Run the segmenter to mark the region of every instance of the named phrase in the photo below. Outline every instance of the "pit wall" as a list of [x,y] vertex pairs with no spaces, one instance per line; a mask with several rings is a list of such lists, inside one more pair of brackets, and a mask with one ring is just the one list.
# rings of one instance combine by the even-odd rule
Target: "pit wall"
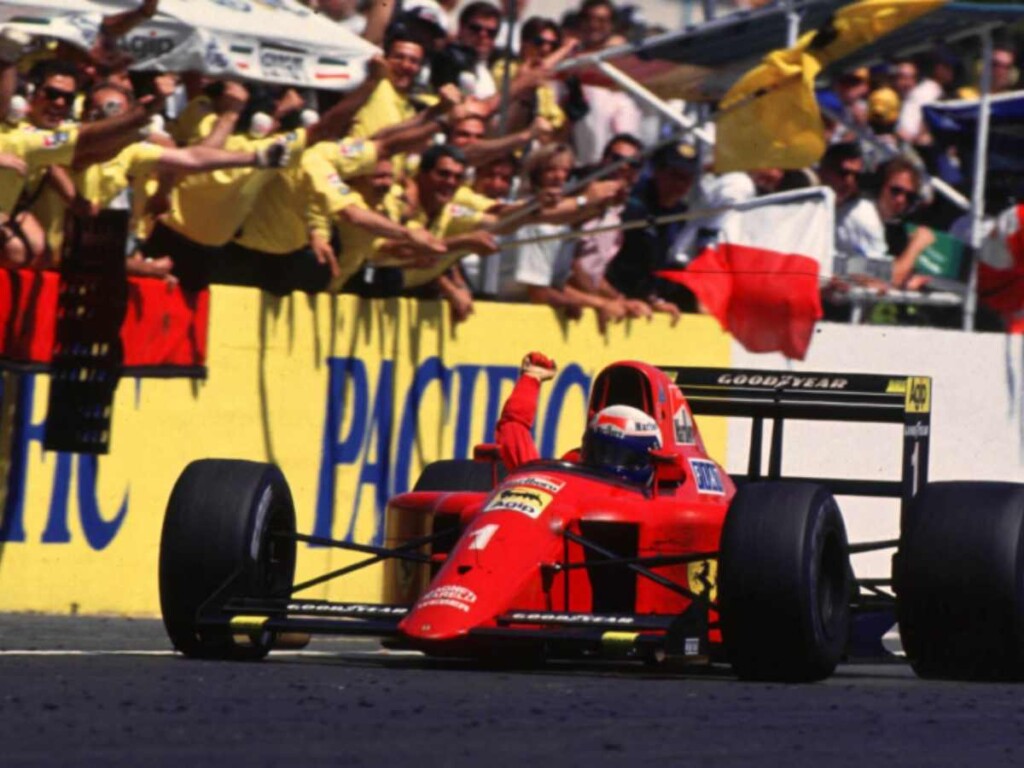
[[[687,317],[672,329],[666,318],[615,325],[602,336],[592,315],[580,322],[566,323],[545,307],[479,304],[470,321],[452,329],[445,310],[435,302],[396,300],[361,303],[351,297],[269,297],[246,289],[218,288],[212,293],[207,381],[122,379],[115,400],[110,454],[99,458],[44,452],[41,444],[48,383],[46,376],[6,377],[0,475],[9,481],[0,490],[0,610],[158,615],[157,556],[164,506],[177,476],[189,461],[208,456],[278,462],[289,480],[296,505],[299,530],[364,543],[381,543],[384,504],[390,495],[411,488],[424,464],[435,459],[471,456],[473,445],[493,439],[493,428],[526,351],[543,350],[559,362],[559,376],[542,393],[535,436],[544,455],[559,455],[577,445],[584,426],[586,399],[593,376],[608,362],[628,358],[664,363],[728,366],[732,342],[707,318]],[[310,598],[379,600],[381,567],[302,593]],[[313,577],[364,556],[300,545],[298,579]],[[717,455],[725,455],[725,423],[709,426],[705,439]]]
[[[209,456],[278,462],[292,486],[300,530],[365,543],[381,542],[384,502],[391,494],[411,488],[424,464],[437,458],[470,457],[474,443],[487,442],[525,351],[541,349],[559,361],[559,377],[543,390],[535,435],[544,455],[559,455],[576,445],[583,430],[586,397],[592,377],[607,363],[626,358],[665,364],[933,375],[931,478],[1024,480],[1019,390],[1022,385],[1020,338],[926,330],[820,325],[805,363],[743,352],[708,317],[684,317],[674,329],[665,318],[614,325],[602,336],[592,317],[568,324],[544,307],[479,304],[470,321],[453,329],[439,304],[401,300],[360,302],[351,297],[270,297],[243,289],[218,288],[211,298],[208,380],[122,380],[116,397],[110,455],[96,458],[43,452],[41,445],[48,382],[45,376],[6,378],[0,475],[8,480],[0,489],[0,611],[109,613],[158,616],[157,555],[163,511],[175,479],[188,461]],[[901,456],[898,427],[816,426],[787,425],[784,471],[844,476],[895,477]],[[894,503],[840,499],[853,540],[894,536],[898,514]],[[699,422],[710,451],[733,470],[745,469],[748,445],[745,422],[709,419]],[[379,567],[305,592],[309,598],[376,600],[381,596]],[[337,550],[300,546],[299,580],[351,563],[357,557]],[[859,575],[885,575],[888,555],[859,557]]]

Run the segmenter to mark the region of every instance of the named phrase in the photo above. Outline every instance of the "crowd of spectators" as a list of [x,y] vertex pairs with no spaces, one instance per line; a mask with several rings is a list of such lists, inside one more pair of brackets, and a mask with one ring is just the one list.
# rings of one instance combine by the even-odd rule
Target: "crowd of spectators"
[[[255,286],[282,295],[294,291],[346,291],[373,298],[400,295],[444,299],[455,322],[468,319],[479,299],[549,304],[573,320],[593,310],[600,324],[701,309],[686,288],[655,276],[662,269],[681,269],[717,235],[715,217],[689,222],[677,216],[701,208],[721,209],[771,192],[818,184],[832,187],[837,201],[835,279],[826,289],[834,317],[843,315],[842,293],[854,284],[877,291],[928,289],[928,278],[914,272],[916,260],[962,212],[945,203],[930,180],[947,178],[963,187],[965,175],[956,153],[933,142],[922,109],[931,102],[976,95],[976,73],[966,71],[964,54],[940,45],[926,55],[835,73],[819,93],[829,147],[817,167],[792,171],[768,168],[714,176],[705,162],[711,155],[612,84],[557,71],[560,61],[615,46],[650,32],[609,0],[587,0],[561,20],[530,14],[527,1],[407,0],[396,9],[378,2],[363,15],[356,0],[316,0],[310,3],[324,18],[381,45],[382,55],[369,61],[365,82],[345,94],[210,79],[192,71],[168,75],[130,71],[116,40],[157,12],[157,0],[146,0],[139,8],[105,19],[95,47],[87,53],[4,29],[0,38],[0,266],[51,270],[59,265],[66,217],[89,217],[104,209],[127,209],[131,223],[126,255],[129,273],[161,278],[195,290],[212,282]],[[1012,90],[1017,76],[1013,46],[1000,43],[993,52],[993,92]]]

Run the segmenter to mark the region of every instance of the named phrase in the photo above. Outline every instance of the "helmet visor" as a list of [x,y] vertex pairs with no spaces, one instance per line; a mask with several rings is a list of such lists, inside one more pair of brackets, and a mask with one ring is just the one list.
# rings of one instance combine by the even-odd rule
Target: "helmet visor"
[[599,432],[588,432],[584,439],[581,451],[581,459],[584,464],[613,470],[642,471],[651,467],[650,449],[657,446],[654,440],[621,438]]

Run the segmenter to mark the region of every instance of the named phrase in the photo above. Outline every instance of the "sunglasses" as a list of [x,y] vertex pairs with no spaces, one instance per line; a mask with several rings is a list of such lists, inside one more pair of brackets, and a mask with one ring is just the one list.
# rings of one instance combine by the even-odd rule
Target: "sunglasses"
[[559,45],[559,40],[556,38],[550,38],[538,35],[538,36],[533,37],[531,41],[534,46],[539,47],[549,47],[554,48]]
[[443,180],[461,182],[464,178],[464,173],[447,170],[435,169],[432,171],[436,176]]
[[69,91],[50,86],[45,86],[41,88],[42,93],[47,100],[55,102],[62,99],[69,104],[76,96],[76,91]]
[[611,152],[608,156],[609,160],[614,163],[621,162],[625,162],[630,168],[640,168],[642,164],[641,160],[638,156],[620,154],[622,153]]
[[496,38],[499,31],[497,27],[493,27],[485,26],[475,22],[471,22],[467,26],[470,31],[476,34],[482,34],[492,39]]
[[919,196],[918,193],[913,190],[897,185],[890,185],[886,187],[886,191],[891,195],[895,197],[905,197],[909,203],[916,202]]

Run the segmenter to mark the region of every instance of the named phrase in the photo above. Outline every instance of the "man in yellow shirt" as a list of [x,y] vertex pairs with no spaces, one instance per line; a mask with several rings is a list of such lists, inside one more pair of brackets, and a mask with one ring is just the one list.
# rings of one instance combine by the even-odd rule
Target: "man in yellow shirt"
[[[411,259],[425,252],[444,253],[443,243],[422,230],[410,230],[373,210],[344,180],[364,173],[373,167],[379,157],[391,157],[393,147],[409,146],[399,133],[397,139],[367,140],[348,137],[336,142],[323,142],[304,151],[298,166],[279,174],[262,192],[239,235],[226,251],[237,283],[256,285],[281,295],[297,290],[316,292],[333,285],[340,285],[373,255],[373,237],[395,238],[412,248]],[[331,222],[336,222],[346,235],[342,241],[342,257],[338,259],[329,243]],[[317,242],[317,248],[311,247],[311,234]],[[408,135],[417,144],[414,130]]]
[[[161,143],[155,135],[151,140],[131,144],[109,161],[92,165],[73,174],[71,194],[91,209],[130,208],[135,219],[144,215],[146,181],[157,173],[189,174],[229,168],[266,167],[274,159],[265,151],[233,151],[205,146],[177,147],[167,137]],[[107,116],[121,114],[130,109],[133,99],[130,93],[114,83],[102,83],[91,90],[87,104],[86,123]],[[170,264],[143,264],[141,259],[129,259],[129,273],[164,276],[170,270]]]
[[[10,266],[45,266],[48,256],[45,235],[37,220],[18,204],[25,190],[27,178],[41,174],[46,167],[54,164],[81,167],[108,159],[137,137],[138,131],[149,119],[148,110],[156,106],[151,102],[141,103],[122,115],[103,119],[87,126],[51,129],[47,125],[58,126],[74,95],[74,77],[68,78],[59,70],[60,64],[45,70],[35,107],[36,125],[0,133],[0,153],[20,158],[21,164],[0,165],[0,263]],[[0,113],[6,113],[16,80],[15,62],[18,54],[10,42],[8,30],[0,34]]]
[[[413,33],[400,28],[391,33],[385,42],[384,54],[388,67],[388,76],[380,81],[373,92],[355,116],[350,135],[359,138],[366,138],[376,135],[381,130],[410,119],[420,110],[436,102],[436,98],[429,95],[414,96],[413,92],[424,64],[426,47],[423,41]],[[406,171],[404,156],[394,157],[396,173],[402,178]]]
[[[411,226],[421,226],[443,240],[448,252],[429,267],[414,266],[403,269],[403,287],[421,296],[440,295],[448,301],[454,322],[464,320],[472,311],[472,296],[465,282],[453,267],[464,254],[471,253],[485,255],[497,252],[497,240],[484,228],[497,225],[497,218],[454,202],[455,191],[462,185],[467,167],[463,151],[449,145],[435,145],[423,153],[417,175],[408,186],[394,188],[385,201],[385,206],[392,219]],[[378,249],[384,254],[404,256],[408,248],[402,243],[390,240]]]
[[[211,280],[235,282],[231,274],[233,260],[223,258],[221,250],[240,231],[266,186],[285,169],[298,167],[304,149],[339,134],[346,129],[355,113],[386,73],[386,67],[378,60],[371,60],[367,79],[312,126],[284,134],[255,139],[236,133],[225,139],[224,148],[236,151],[283,153],[288,157],[281,170],[235,169],[220,170],[189,176],[175,187],[171,199],[171,210],[160,219],[143,248],[144,254],[152,259],[168,255],[174,263],[174,271],[184,288],[193,290],[206,286]],[[240,114],[242,105],[234,103],[229,107]]]
[[[317,291],[336,284],[373,255],[372,236],[411,237],[408,243],[442,254],[444,250],[439,241],[421,232],[410,235],[381,217],[361,213],[367,206],[354,203],[345,181],[370,171],[378,159],[421,148],[436,131],[448,112],[461,116],[458,91],[445,91],[440,102],[403,122],[383,129],[369,139],[347,137],[339,141],[323,141],[305,150],[299,165],[280,174],[264,188],[226,256],[232,263],[233,282],[260,285],[279,294],[294,290]],[[342,265],[329,244],[332,219],[351,237],[351,242],[342,241]],[[318,233],[311,243],[310,232]]]

